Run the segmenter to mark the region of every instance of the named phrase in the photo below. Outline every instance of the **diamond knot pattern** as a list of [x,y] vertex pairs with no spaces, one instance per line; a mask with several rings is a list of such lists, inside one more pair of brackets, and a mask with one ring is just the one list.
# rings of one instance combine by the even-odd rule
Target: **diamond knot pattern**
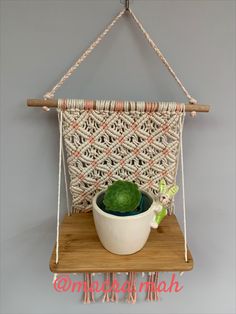
[[124,180],[135,181],[139,187],[156,195],[158,194],[158,182],[163,176],[169,185],[175,183],[179,150],[180,136],[184,113],[179,111],[166,109],[166,102],[165,105],[165,110],[145,111],[145,103],[133,102],[131,107],[135,106],[136,110],[126,110],[127,106],[126,102],[119,102],[119,111],[115,110],[114,102],[110,101],[94,101],[92,110],[91,100],[89,103],[89,109],[86,109],[86,101],[77,100],[76,106],[68,103],[65,110],[65,101],[63,101],[63,133],[67,156],[68,167],[70,176],[70,190],[72,195],[73,211],[87,211],[91,210],[91,201],[95,193],[103,189],[114,181],[119,179]]

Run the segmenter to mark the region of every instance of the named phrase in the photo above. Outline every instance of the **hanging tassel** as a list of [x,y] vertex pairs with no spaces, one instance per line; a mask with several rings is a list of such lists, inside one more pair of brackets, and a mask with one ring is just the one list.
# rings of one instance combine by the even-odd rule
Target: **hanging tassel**
[[93,275],[91,272],[89,275],[89,286],[90,296],[93,303],[95,303],[94,290],[92,279]]
[[90,301],[95,302],[94,295],[94,293],[92,285],[92,274],[90,273],[85,273],[84,284],[85,282],[84,289],[84,304],[89,304],[92,302]]
[[129,272],[128,275],[128,280],[129,284],[127,301],[128,303],[132,303],[132,304],[136,303],[137,296],[136,285],[136,273],[134,272]]
[[112,275],[112,285],[111,298],[111,302],[116,302],[117,304],[119,300],[118,299],[118,294],[116,288],[115,282],[117,281],[116,275],[117,274],[113,272]]
[[111,285],[110,280],[110,274],[108,271],[106,274],[106,279],[105,284],[106,282],[105,286],[106,286],[104,294],[102,301],[103,302],[110,302],[110,283]]
[[132,298],[133,304],[136,303],[137,297],[136,281],[136,272],[133,272],[132,285]]
[[149,301],[157,301],[158,299],[158,294],[157,290],[158,284],[158,272],[150,272],[148,278],[148,282],[149,282],[147,294],[146,300]]
[[89,296],[88,285],[89,287],[88,278],[88,273],[84,273],[84,304],[88,304],[90,303]]
[[159,273],[157,272],[155,272],[154,277],[154,284],[155,288],[154,295],[154,301],[157,301],[159,299],[158,294],[158,289],[157,291],[158,285]]
[[152,301],[152,297],[151,292],[153,288],[153,283],[154,285],[153,280],[153,273],[151,272],[149,272],[148,277],[148,284],[149,282],[148,287],[147,295],[146,300],[147,301]]
[[131,287],[132,281],[131,283],[132,278],[132,274],[130,271],[128,274],[128,292],[127,299],[127,303],[131,303],[132,298]]
[[151,289],[150,285],[151,281],[151,274],[153,273],[149,272],[148,275],[148,281],[147,279],[148,285],[148,289],[146,297],[146,301],[150,301],[150,293]]

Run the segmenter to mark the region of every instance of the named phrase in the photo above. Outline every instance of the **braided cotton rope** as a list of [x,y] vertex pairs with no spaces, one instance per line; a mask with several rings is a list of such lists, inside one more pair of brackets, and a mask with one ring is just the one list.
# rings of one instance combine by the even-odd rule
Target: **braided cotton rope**
[[69,201],[69,197],[68,182],[66,169],[66,165],[65,154],[63,142],[62,140],[62,158],[63,168],[64,180],[66,195],[67,212],[68,216],[70,216],[71,212]]
[[62,155],[62,142],[63,144],[62,135],[63,117],[62,111],[58,114],[59,124],[59,164],[58,169],[59,167],[58,174],[58,189],[57,208],[57,225],[56,244],[56,264],[58,263],[59,257],[59,234],[60,216],[60,210],[61,186],[61,173]]
[[73,73],[88,56],[96,47],[101,41],[108,33],[111,29],[121,17],[122,17],[126,10],[124,9],[118,14],[106,28],[97,38],[89,47],[79,58],[72,67],[70,67],[68,71],[65,74],[59,81],[52,89],[52,90],[44,95],[44,98],[48,99],[53,98],[55,93],[64,83]]
[[58,263],[59,257],[59,236],[60,216],[60,209],[61,189],[61,166],[63,162],[63,170],[65,182],[66,197],[67,209],[68,216],[72,213],[70,212],[69,199],[69,195],[67,177],[66,171],[65,156],[63,144],[63,134],[62,130],[63,122],[63,116],[61,111],[59,114],[58,112],[59,132],[59,156],[58,177],[58,190],[57,211],[57,224],[56,245],[56,263]]
[[[186,209],[185,190],[185,186],[184,171],[184,167],[183,148],[183,122],[180,131],[180,152],[181,170],[182,189],[183,211],[183,215],[184,231],[184,252],[185,262],[188,262],[187,245],[187,230],[186,213]],[[185,113],[185,112],[184,111],[183,119],[184,121]]]
[[[68,217],[71,213],[69,201],[69,197],[68,182],[66,168],[65,152],[64,148],[63,139],[61,142],[62,158],[63,169],[64,181],[65,187],[66,199],[67,209]],[[60,120],[60,116],[58,113],[58,119],[59,131],[59,135],[60,133],[60,124],[61,126]]]
[[189,100],[190,103],[197,103],[197,101],[191,96],[178,77],[158,47],[151,38],[147,31],[146,31],[141,23],[132,11],[130,8],[129,11],[134,20],[140,29],[143,33],[146,39],[147,39],[149,43],[156,53],[160,58],[163,63],[167,68],[178,84],[185,94]]
[[116,23],[124,14],[125,12],[129,12],[149,43],[156,53],[160,58],[163,63],[167,68],[178,84],[188,99],[190,103],[196,103],[197,101],[191,96],[178,77],[160,50],[151,38],[147,31],[146,31],[141,23],[132,11],[130,10],[122,10],[112,21],[105,29],[96,39],[89,47],[69,69],[52,89],[44,95],[44,99],[49,99],[54,97],[55,93],[73,73],[80,65],[90,54],[97,46],[101,41],[108,33]]

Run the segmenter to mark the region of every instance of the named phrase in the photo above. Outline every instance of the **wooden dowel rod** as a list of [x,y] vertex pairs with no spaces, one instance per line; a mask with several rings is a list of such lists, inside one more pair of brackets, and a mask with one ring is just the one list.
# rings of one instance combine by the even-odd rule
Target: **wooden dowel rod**
[[[58,100],[54,99],[46,99],[48,100],[40,99],[28,99],[27,102],[27,106],[32,107],[43,107],[45,106],[49,108],[56,108],[58,104]],[[194,111],[199,112],[209,112],[210,110],[210,105],[202,104],[186,104],[186,106],[185,108],[186,112],[190,112]],[[158,103],[157,104],[158,106]]]

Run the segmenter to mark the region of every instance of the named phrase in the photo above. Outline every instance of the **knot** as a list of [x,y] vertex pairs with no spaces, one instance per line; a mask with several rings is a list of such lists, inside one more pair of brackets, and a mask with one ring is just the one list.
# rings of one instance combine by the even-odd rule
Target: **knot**
[[191,97],[190,96],[189,103],[192,104],[196,104],[197,102],[197,100]]
[[196,111],[191,111],[190,114],[191,117],[194,118],[196,117],[197,113]]
[[53,98],[54,95],[51,93],[46,93],[44,96],[44,100],[50,99]]
[[43,106],[42,109],[43,110],[46,112],[50,111],[50,108],[46,107],[48,106]]
[[[46,94],[45,94],[43,98],[44,98],[45,101],[52,98],[54,96],[52,94],[48,93]],[[43,106],[42,108],[45,112],[49,112],[50,110],[50,108],[46,106]]]

